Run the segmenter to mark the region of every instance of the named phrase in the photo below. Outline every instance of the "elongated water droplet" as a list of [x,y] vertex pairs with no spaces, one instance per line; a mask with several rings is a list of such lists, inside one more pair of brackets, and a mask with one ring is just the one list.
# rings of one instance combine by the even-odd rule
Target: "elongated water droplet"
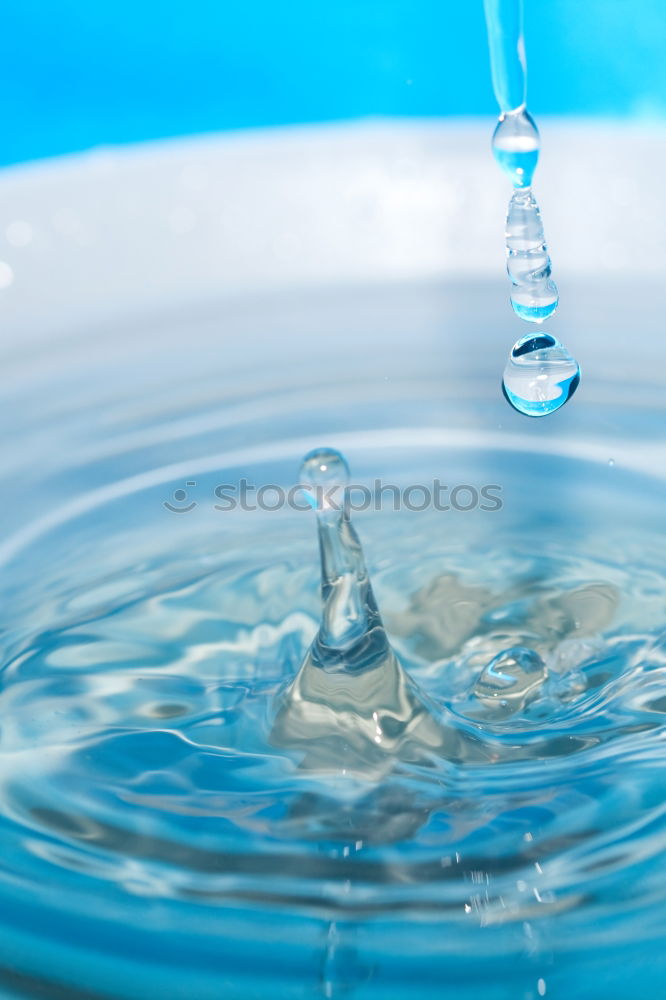
[[514,187],[520,189],[530,187],[538,160],[540,143],[538,130],[532,118],[525,108],[501,114],[492,139],[492,148],[493,154],[500,168],[506,173]]
[[542,333],[537,335],[528,334],[514,345],[504,372],[503,389],[505,397],[514,408],[527,416],[538,417],[552,413],[566,403],[574,393],[580,381],[580,366],[562,344],[549,334]]
[[512,282],[511,303],[516,314],[526,320],[539,323],[554,313],[559,301],[558,290],[551,276],[551,264],[538,205],[530,189],[516,190],[510,201],[506,224],[507,271]]

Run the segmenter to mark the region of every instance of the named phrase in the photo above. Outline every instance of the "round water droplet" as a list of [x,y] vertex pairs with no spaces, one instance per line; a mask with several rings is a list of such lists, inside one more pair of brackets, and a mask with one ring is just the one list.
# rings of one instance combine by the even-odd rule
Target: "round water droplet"
[[301,482],[315,486],[330,487],[338,485],[343,486],[348,485],[350,473],[348,465],[344,457],[339,451],[329,448],[320,448],[309,452],[303,460],[300,472]]
[[580,382],[580,366],[562,344],[549,334],[543,333],[536,336],[528,334],[516,343],[512,349],[504,373],[502,386],[505,397],[516,410],[528,416],[539,417],[554,412],[570,399]]
[[539,154],[539,135],[536,125],[526,109],[502,113],[492,139],[492,148],[494,156],[499,166],[507,174],[515,188],[525,188],[531,185]]
[[300,471],[300,483],[308,487],[303,492],[305,497],[312,507],[318,510],[341,510],[344,499],[344,491],[349,482],[349,467],[343,455],[333,448],[319,448],[308,453],[303,460]]

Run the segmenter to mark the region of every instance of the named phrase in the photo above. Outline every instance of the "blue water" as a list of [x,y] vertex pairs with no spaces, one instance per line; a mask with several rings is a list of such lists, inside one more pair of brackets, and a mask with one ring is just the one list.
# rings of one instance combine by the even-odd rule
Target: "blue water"
[[558,301],[556,296],[554,302],[546,306],[525,305],[517,301],[512,296],[511,303],[512,307],[517,316],[527,321],[540,323],[551,316],[557,307]]
[[516,188],[525,188],[530,186],[538,160],[538,150],[526,152],[516,152],[496,149],[493,154],[499,166],[512,180]]
[[[63,365],[48,390],[21,365],[20,394],[6,410],[11,421],[2,446],[8,505],[1,556],[0,821],[0,996],[224,998],[369,998],[440,997],[452,988],[462,1000],[536,998],[542,980],[550,997],[625,1000],[634,989],[656,997],[665,971],[663,928],[653,916],[664,907],[665,564],[663,476],[626,465],[627,435],[648,449],[657,425],[645,390],[640,406],[598,402],[539,428],[512,415],[494,393],[496,361],[491,344],[475,353],[473,379],[456,368],[469,356],[454,344],[470,344],[469,291],[452,300],[387,288],[347,297],[264,303],[231,304],[200,322],[188,314],[185,338],[155,319],[159,381],[132,380],[136,330],[116,330],[106,352],[51,344]],[[215,485],[248,480],[291,487],[299,478],[304,428],[319,441],[341,443],[357,482],[501,484],[502,509],[417,513],[385,507],[352,515],[397,667],[381,715],[363,714],[364,732],[387,738],[386,751],[369,762],[339,735],[348,679],[336,686],[336,711],[329,715],[301,672],[323,616],[314,511],[217,512]],[[277,365],[285,349],[273,333],[288,326],[310,339],[314,316],[322,333],[311,368]],[[197,509],[178,515],[163,506],[188,481]],[[597,427],[614,431],[595,453],[576,453]],[[304,707],[323,741],[292,724]],[[436,363],[424,349],[446,331],[447,348]],[[248,354],[266,359],[262,387]],[[493,297],[476,289],[481,308]]]
[[[344,744],[307,699],[313,733],[294,723],[293,695],[285,695],[306,654],[320,614],[313,526],[306,517],[240,524],[211,562],[207,538],[181,552],[149,539],[155,557],[146,560],[148,526],[140,546],[131,545],[120,521],[100,509],[91,523],[71,524],[58,541],[89,552],[62,580],[38,583],[39,612],[12,622],[11,650],[5,654],[2,696],[3,910],[12,916],[1,951],[14,964],[31,935],[40,935],[39,954],[19,960],[37,980],[71,982],[113,996],[215,997],[306,996],[402,997],[418,983],[420,996],[437,996],[454,981],[459,997],[489,996],[512,1000],[546,980],[551,997],[591,996],[592,969],[613,949],[644,991],[657,986],[662,960],[644,935],[663,899],[664,602],[663,557],[650,530],[664,496],[643,505],[642,529],[623,533],[612,515],[645,487],[639,482],[549,460],[505,455],[505,497],[531,497],[519,519],[456,524],[454,534],[435,516],[375,515],[358,528],[376,569],[372,578],[400,661],[430,705],[447,753],[426,733],[362,767],[349,735]],[[549,665],[550,677],[534,698],[506,715],[483,709],[481,673],[499,650],[529,644]],[[568,517],[543,535],[552,511],[535,500],[573,475],[591,504],[606,489],[605,524],[570,546]],[[480,453],[470,460],[438,454],[464,478],[494,460]],[[424,473],[436,458],[421,451],[417,460]],[[89,534],[95,522],[106,539]],[[617,984],[605,996],[623,997]]]
[[[0,50],[0,81],[3,97],[2,164],[114,143],[122,143],[195,132],[384,115],[416,116],[489,115],[494,113],[482,1],[451,5],[432,0],[349,0],[326,6],[295,0],[281,6],[261,0],[231,5],[213,0],[118,2],[24,0],[5,9]],[[662,0],[637,0],[629,14],[624,5],[600,0],[526,4],[525,25],[529,63],[530,106],[538,117],[545,114],[663,117],[666,112],[666,28]]]

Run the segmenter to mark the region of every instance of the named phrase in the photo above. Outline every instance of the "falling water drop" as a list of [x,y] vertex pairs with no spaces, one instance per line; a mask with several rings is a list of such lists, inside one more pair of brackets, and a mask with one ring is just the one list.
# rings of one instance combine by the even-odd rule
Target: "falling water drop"
[[[523,33],[523,0],[484,0],[494,90],[501,114],[492,139],[492,151],[497,164],[509,178],[514,188],[507,215],[506,232],[507,271],[512,282],[511,303],[515,313],[523,320],[540,323],[552,315],[558,307],[559,293],[551,275],[551,264],[538,205],[531,190],[532,183],[539,156],[540,140],[538,129],[527,109],[526,63]],[[575,368],[570,381],[553,392],[548,371],[538,370],[527,388],[527,397],[512,392],[510,363],[505,373],[504,390],[510,403],[526,415],[539,416],[558,408],[573,394],[580,378],[577,363],[563,352]],[[522,382],[526,368],[522,368],[517,381]]]
[[492,139],[492,151],[497,163],[507,175],[515,188],[522,189],[530,187],[539,156],[539,135],[536,125],[525,108],[503,113],[500,117]]
[[537,335],[528,334],[516,343],[512,349],[504,373],[502,387],[507,400],[518,411],[528,416],[537,417],[552,413],[569,400],[580,382],[580,366],[562,344],[549,334],[542,333]]
[[514,191],[509,206],[506,223],[507,271],[512,282],[511,301],[514,310],[520,318],[530,321],[540,323],[555,312],[559,299],[557,287],[551,276],[551,263],[546,244],[539,208],[530,188]]

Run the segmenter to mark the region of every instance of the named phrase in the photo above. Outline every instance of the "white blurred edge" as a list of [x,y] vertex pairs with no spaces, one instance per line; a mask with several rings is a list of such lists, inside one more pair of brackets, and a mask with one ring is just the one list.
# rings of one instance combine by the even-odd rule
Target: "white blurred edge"
[[[42,336],[120,314],[224,296],[291,288],[424,280],[501,277],[504,267],[503,227],[511,187],[493,162],[489,146],[494,121],[384,121],[239,132],[105,149],[0,171],[0,316],[4,342]],[[655,276],[666,271],[666,129],[658,126],[541,120],[542,154],[535,184],[556,274],[602,277]]]

